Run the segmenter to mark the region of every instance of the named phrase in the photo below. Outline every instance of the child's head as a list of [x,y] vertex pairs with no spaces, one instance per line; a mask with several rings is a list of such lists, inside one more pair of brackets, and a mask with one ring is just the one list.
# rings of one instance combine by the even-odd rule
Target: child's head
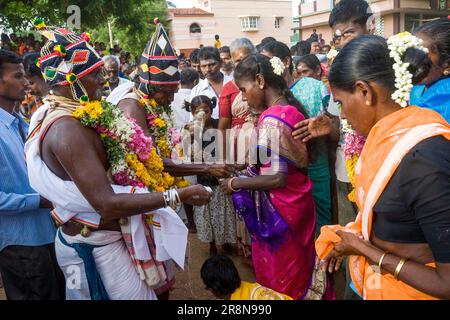
[[211,98],[207,96],[203,95],[200,95],[193,98],[190,103],[186,101],[185,104],[185,108],[189,113],[190,111],[195,118],[195,115],[201,111],[205,112],[205,119],[208,120],[211,118],[212,112],[216,105],[217,100],[215,97]]
[[241,283],[239,274],[232,260],[225,256],[220,255],[209,258],[205,261],[201,269],[201,276],[206,288],[212,292],[218,299],[229,299],[231,295],[240,287]]

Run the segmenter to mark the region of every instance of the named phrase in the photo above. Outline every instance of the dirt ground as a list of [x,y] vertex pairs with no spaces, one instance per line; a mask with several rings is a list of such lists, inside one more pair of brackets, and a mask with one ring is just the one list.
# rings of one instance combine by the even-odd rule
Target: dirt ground
[[[206,290],[200,275],[200,270],[203,263],[209,256],[209,244],[200,242],[195,234],[189,234],[189,240],[186,255],[186,261],[184,270],[176,266],[175,274],[176,282],[170,296],[170,300],[205,300],[216,299],[210,292]],[[255,281],[253,270],[245,263],[245,259],[241,257],[230,256],[235,263],[239,271],[242,280],[249,281]],[[0,278],[0,300],[4,300],[6,299]],[[219,248],[219,255],[221,252]]]
[[[189,240],[186,255],[187,256],[184,270],[177,267],[175,273],[176,282],[170,296],[170,300],[210,300],[215,298],[210,292],[206,290],[200,275],[200,269],[203,263],[209,257],[209,245],[198,240],[196,234],[189,234]],[[244,257],[231,256],[240,274],[242,280],[246,281],[255,282],[255,277],[252,268],[246,263]],[[337,293],[337,299],[343,299],[343,290],[345,283],[342,271],[335,276],[335,289]],[[5,300],[6,298],[0,280],[0,300]],[[219,248],[219,254],[221,252]]]
[[[195,234],[189,234],[189,241],[186,256],[187,254],[186,265],[184,271],[179,268],[176,271],[176,282],[170,297],[171,300],[205,300],[216,299],[210,292],[206,290],[200,275],[200,270],[203,263],[209,256],[209,244],[200,242]],[[252,269],[245,261],[243,257],[230,256],[234,262],[240,274],[241,280],[255,282],[255,277]],[[219,248],[219,255],[221,252]]]

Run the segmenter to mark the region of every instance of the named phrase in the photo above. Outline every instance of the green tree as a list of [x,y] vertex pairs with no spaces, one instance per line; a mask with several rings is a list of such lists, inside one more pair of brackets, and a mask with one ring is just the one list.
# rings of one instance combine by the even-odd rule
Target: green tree
[[94,0],[80,0],[76,1],[60,0],[0,0],[0,24],[6,28],[14,31],[31,30],[33,19],[37,17],[43,18],[47,25],[66,26],[66,22],[70,15],[67,11],[68,6],[77,5],[80,9],[81,30],[76,31],[87,31],[91,32],[95,41],[99,40],[109,44],[109,39],[107,23],[111,21],[114,39],[118,41],[121,47],[135,55],[142,51],[152,32],[150,24],[154,17],[159,17],[163,24],[167,24],[167,3],[163,0]]

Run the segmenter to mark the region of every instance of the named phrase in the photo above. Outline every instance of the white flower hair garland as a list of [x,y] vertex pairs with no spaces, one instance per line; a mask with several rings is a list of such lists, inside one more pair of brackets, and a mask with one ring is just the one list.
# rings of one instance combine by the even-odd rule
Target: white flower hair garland
[[273,56],[270,60],[274,73],[279,76],[282,76],[285,70],[285,66],[279,57]]
[[407,70],[410,64],[403,61],[403,56],[407,49],[412,48],[416,48],[428,53],[428,49],[423,46],[423,41],[407,32],[404,32],[390,37],[387,42],[390,51],[390,55],[395,61],[393,68],[395,72],[395,83],[396,91],[391,95],[392,99],[402,107],[406,107],[410,98],[410,92],[413,87],[412,80],[413,75]]

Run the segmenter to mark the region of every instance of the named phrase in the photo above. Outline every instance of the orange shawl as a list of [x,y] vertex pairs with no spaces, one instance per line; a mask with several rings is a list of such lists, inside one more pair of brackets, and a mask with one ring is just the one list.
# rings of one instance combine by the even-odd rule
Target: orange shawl
[[[373,213],[372,209],[393,175],[404,156],[416,145],[427,138],[441,135],[450,141],[450,125],[436,112],[423,108],[412,106],[393,113],[380,120],[372,129],[369,134],[360,158],[355,169],[355,178],[356,200],[359,210],[356,220],[344,227],[336,225],[322,227],[321,234],[316,242],[316,250],[319,257],[323,259],[332,251],[334,244],[342,240],[335,231],[342,229],[346,231],[362,234],[366,240],[370,240]],[[374,271],[365,258],[361,256],[350,256],[350,273],[356,289],[363,298],[368,300],[391,299],[434,299],[434,298],[400,281],[395,280],[392,274],[380,274]],[[434,266],[433,262],[430,266]]]

